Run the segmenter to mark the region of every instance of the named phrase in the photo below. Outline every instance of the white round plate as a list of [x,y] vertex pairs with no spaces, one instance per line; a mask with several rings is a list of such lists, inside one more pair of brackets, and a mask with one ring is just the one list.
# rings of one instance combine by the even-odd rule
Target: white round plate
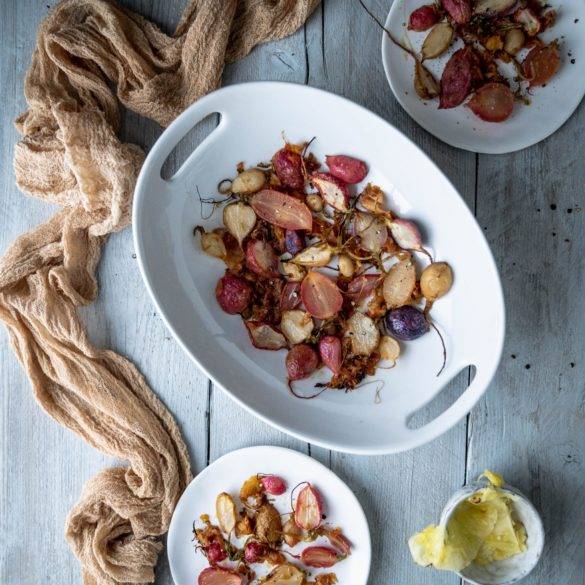
[[[226,87],[203,98],[186,110],[161,136],[146,159],[136,186],[133,214],[134,243],[143,278],[162,318],[185,351],[213,381],[244,407],[275,427],[306,441],[336,450],[366,454],[398,452],[426,443],[456,424],[475,404],[486,389],[498,365],[504,337],[504,303],[497,269],[480,227],[450,182],[419,148],[387,122],[367,110],[339,96],[306,86],[269,82],[259,82]],[[399,215],[417,220],[425,232],[425,244],[435,258],[448,261],[454,269],[455,283],[449,294],[434,305],[433,318],[445,336],[449,358],[443,375],[436,377],[443,358],[438,336],[431,333],[403,346],[403,354],[394,370],[379,369],[369,385],[352,392],[329,391],[310,401],[292,397],[286,384],[285,351],[262,351],[253,347],[240,317],[226,314],[219,307],[214,293],[217,282],[224,272],[224,263],[203,253],[192,227],[202,224],[209,230],[221,225],[221,212],[203,220],[197,187],[202,196],[217,196],[217,181],[234,175],[238,161],[252,166],[271,157],[282,145],[282,131],[292,143],[316,137],[310,149],[322,161],[326,153],[345,153],[364,159],[371,170],[365,179],[384,188],[390,205]],[[424,427],[414,430],[407,427],[407,418],[431,400],[455,375],[471,364],[478,369],[472,384],[450,408]],[[175,146],[200,119],[217,112],[222,120],[169,181],[161,179],[161,167]],[[376,387],[383,386],[380,404],[376,399]]]
[[[424,128],[441,140],[453,146],[479,153],[502,154],[519,150],[542,141],[562,126],[577,108],[585,94],[585,2],[581,0],[552,0],[551,5],[559,11],[556,24],[541,36],[546,43],[559,38],[562,64],[560,69],[546,87],[534,88],[531,106],[517,104],[511,117],[502,123],[490,123],[482,121],[463,105],[449,110],[438,110],[438,99],[426,102],[418,97],[413,87],[414,69],[413,59],[391,41],[384,32],[382,43],[382,59],[388,82],[398,101],[411,117]],[[421,5],[428,4],[428,0],[394,0],[385,25],[395,38],[419,52],[427,32],[420,33],[406,30],[410,13]],[[439,80],[449,56],[463,44],[460,40],[443,56],[425,63]]]
[[[209,514],[212,523],[216,523],[215,510],[215,499],[219,493],[226,492],[232,495],[237,503],[240,486],[249,477],[258,473],[279,475],[285,479],[288,488],[286,493],[273,499],[274,504],[281,513],[290,512],[290,494],[292,489],[301,482],[309,481],[320,491],[324,500],[325,523],[334,527],[339,525],[352,544],[352,554],[329,570],[313,570],[312,574],[323,572],[335,572],[340,585],[367,585],[371,559],[371,544],[367,519],[359,502],[354,494],[340,478],[322,464],[308,456],[285,448],[262,446],[241,449],[224,455],[198,474],[188,486],[176,506],[169,529],[167,545],[170,567],[175,585],[193,585],[201,571],[209,565],[202,552],[196,552],[193,540],[193,522],[198,521],[201,514]],[[307,545],[302,543],[290,550],[296,555]],[[254,568],[262,577],[262,569],[257,564]],[[326,544],[321,538],[314,544]]]

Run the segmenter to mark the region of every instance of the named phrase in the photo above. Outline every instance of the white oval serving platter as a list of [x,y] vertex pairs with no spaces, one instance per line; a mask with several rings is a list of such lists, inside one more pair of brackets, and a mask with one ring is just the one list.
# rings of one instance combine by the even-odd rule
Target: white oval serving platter
[[[290,510],[290,499],[291,489],[301,482],[309,481],[322,493],[324,504],[325,522],[332,526],[339,526],[352,544],[352,554],[329,570],[313,570],[312,574],[323,572],[335,572],[341,585],[367,585],[371,560],[371,542],[367,520],[359,501],[346,484],[330,470],[311,457],[292,450],[278,447],[259,446],[241,449],[228,453],[214,462],[195,477],[182,495],[175,509],[169,529],[167,544],[170,567],[175,585],[193,585],[201,571],[209,565],[202,552],[196,552],[193,540],[193,523],[199,520],[200,514],[209,514],[212,523],[216,523],[215,510],[215,498],[222,492],[227,492],[236,500],[241,485],[247,478],[258,473],[273,474],[283,477],[287,483],[287,492],[281,496],[273,498],[275,506],[283,513]],[[302,543],[291,549],[292,553],[297,554],[307,545]],[[262,567],[255,564],[254,569],[262,576]],[[319,539],[315,544],[326,544]]]
[[[542,141],[561,127],[569,118],[581,102],[585,93],[585,2],[578,0],[556,0],[549,3],[559,11],[556,24],[540,36],[547,43],[559,38],[562,65],[558,72],[545,87],[536,88],[532,93],[530,106],[516,104],[512,116],[502,123],[490,123],[482,121],[463,105],[449,110],[438,110],[438,99],[426,102],[418,97],[413,87],[414,67],[413,59],[397,46],[383,32],[382,47],[382,60],[387,79],[397,100],[411,117],[429,132],[450,145],[477,153],[502,154],[520,150]],[[428,4],[428,0],[394,0],[388,15],[385,26],[395,38],[418,53],[428,32],[414,32],[406,29],[410,13],[421,5]],[[425,63],[438,80],[447,61],[454,51],[463,46],[460,40],[445,55]]]
[[[395,453],[426,443],[452,427],[474,406],[489,385],[499,363],[504,337],[504,302],[497,268],[483,234],[471,212],[447,178],[420,149],[385,120],[341,97],[308,86],[271,82],[258,82],[225,87],[199,100],[174,121],[154,145],[145,162],[136,187],[133,214],[134,243],[142,275],[153,300],[170,331],[194,362],[238,403],[268,423],[296,437],[330,449],[361,454]],[[253,165],[270,158],[282,145],[282,131],[292,143],[316,137],[310,148],[321,161],[326,153],[345,153],[364,159],[371,170],[366,179],[384,188],[390,205],[400,216],[415,219],[424,230],[425,244],[436,258],[450,262],[456,278],[451,292],[435,304],[432,317],[445,336],[448,353],[447,365],[441,377],[435,376],[441,366],[442,354],[438,337],[432,333],[403,345],[403,354],[394,370],[377,370],[372,383],[353,392],[329,391],[310,401],[292,397],[286,384],[285,353],[254,349],[240,317],[226,314],[217,305],[214,293],[217,281],[224,273],[223,263],[203,253],[192,227],[203,224],[208,230],[221,224],[221,213],[204,220],[197,190],[204,196],[217,196],[217,181],[234,175],[237,162]],[[451,379],[470,364],[478,370],[472,383],[451,406],[431,422],[416,430],[407,427],[409,417],[434,398]],[[161,179],[162,165],[179,141],[202,119],[213,113],[220,114],[220,123],[187,159],[170,180]]]

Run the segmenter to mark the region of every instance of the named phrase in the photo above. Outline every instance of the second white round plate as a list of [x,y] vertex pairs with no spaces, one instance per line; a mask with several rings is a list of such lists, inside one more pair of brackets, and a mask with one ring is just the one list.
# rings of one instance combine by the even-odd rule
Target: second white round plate
[[[177,505],[170,525],[167,544],[170,568],[176,585],[192,585],[197,582],[198,575],[209,565],[202,552],[196,552],[193,540],[193,523],[198,520],[201,514],[209,514],[212,523],[216,523],[215,512],[215,501],[218,494],[226,492],[232,495],[236,501],[241,484],[251,476],[259,473],[280,475],[288,485],[286,493],[274,499],[274,504],[281,513],[290,510],[290,490],[299,483],[307,481],[313,484],[323,496],[326,524],[341,528],[352,544],[352,554],[329,570],[311,570],[313,575],[319,572],[335,572],[339,585],[367,585],[371,559],[371,543],[367,520],[358,499],[344,482],[329,469],[310,457],[295,451],[277,447],[261,446],[236,450],[221,457],[196,476],[184,492]],[[291,550],[295,555],[307,545],[302,543]],[[254,569],[261,568],[257,564]]]
[[[550,2],[558,12],[557,22],[540,37],[548,43],[558,38],[561,55],[561,68],[546,87],[536,88],[533,93],[530,106],[516,105],[511,117],[502,123],[490,123],[482,121],[463,105],[449,110],[438,110],[438,100],[422,101],[413,88],[414,60],[384,34],[382,44],[382,56],[385,72],[391,88],[400,104],[417,123],[441,140],[453,146],[478,153],[501,154],[516,151],[540,142],[560,128],[570,117],[585,95],[585,2],[572,0],[558,1]],[[385,25],[397,40],[419,52],[426,34],[407,30],[407,25],[410,13],[421,5],[428,4],[428,0],[394,0]],[[425,63],[438,80],[449,56],[461,45],[456,43],[446,55]]]

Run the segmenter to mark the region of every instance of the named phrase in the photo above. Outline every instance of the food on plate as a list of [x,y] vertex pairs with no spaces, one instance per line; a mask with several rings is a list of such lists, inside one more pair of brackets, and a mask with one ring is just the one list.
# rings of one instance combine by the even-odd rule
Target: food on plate
[[[414,60],[414,88],[418,96],[425,101],[439,97],[439,109],[454,108],[465,103],[475,115],[486,122],[499,123],[509,118],[513,111],[515,103],[529,103],[529,95],[532,89],[546,85],[562,65],[557,40],[547,44],[539,35],[554,25],[558,13],[544,1],[536,0],[438,0],[432,4],[424,4],[410,12],[407,30],[424,34],[419,55],[410,47],[411,42],[404,43],[395,38],[360,0],[370,15],[385,31],[394,44],[411,55]],[[444,55],[451,46],[454,50],[442,69],[439,81],[423,63]]]
[[[239,506],[233,496],[225,491],[217,495],[215,507],[217,520],[214,524],[209,515],[203,514],[193,526],[194,539],[197,544],[197,550],[204,554],[210,564],[198,576],[197,585],[291,585],[334,585],[338,581],[334,572],[321,572],[311,577],[311,569],[330,569],[351,555],[352,545],[341,529],[324,523],[324,500],[316,486],[308,482],[303,482],[291,490],[286,500],[289,509],[285,511],[279,509],[273,496],[284,496],[288,489],[284,478],[271,474],[256,474],[247,479],[242,485],[239,492]],[[301,543],[308,544],[301,550],[291,550]]]
[[487,565],[495,561],[501,561],[522,553],[526,550],[527,535],[525,528],[516,515],[514,508],[515,495],[502,489],[504,479],[496,473],[486,470],[481,477],[487,480],[486,487],[479,489],[466,499],[457,505],[446,526],[431,525],[410,538],[409,547],[414,561],[423,566],[431,566],[442,570],[461,571],[471,564]]
[[275,351],[287,348],[285,363],[289,386],[294,394],[292,383],[307,378],[323,367],[331,373],[330,381],[316,384],[317,388],[354,389],[384,361],[394,365],[400,356],[400,342],[415,340],[434,328],[429,315],[433,304],[450,291],[454,276],[447,262],[435,262],[424,246],[421,231],[415,221],[401,217],[386,207],[384,192],[372,183],[355,187],[367,177],[368,167],[364,161],[346,154],[327,155],[326,170],[308,150],[310,144],[287,144],[271,157],[271,162],[247,169],[240,163],[235,179],[222,181],[220,192],[226,198],[212,201],[213,206],[224,205],[222,226],[209,231],[198,225],[194,232],[200,236],[203,252],[226,263],[225,275],[219,277],[215,292],[218,304],[225,313],[241,316],[255,348]]

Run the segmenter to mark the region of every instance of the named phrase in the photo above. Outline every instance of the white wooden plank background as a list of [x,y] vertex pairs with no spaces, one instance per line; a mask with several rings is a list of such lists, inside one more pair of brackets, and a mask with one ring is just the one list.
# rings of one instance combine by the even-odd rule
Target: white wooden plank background
[[[100,267],[101,294],[97,302],[85,310],[86,323],[95,343],[115,349],[133,359],[177,418],[190,448],[195,472],[224,453],[249,444],[279,444],[307,452],[331,467],[351,486],[364,505],[372,527],[374,558],[370,582],[374,585],[440,584],[453,585],[460,581],[453,575],[418,568],[410,560],[405,540],[412,532],[435,520],[444,502],[455,489],[490,465],[531,496],[543,515],[548,536],[547,551],[537,571],[526,581],[532,585],[585,585],[585,472],[585,385],[583,379],[585,347],[584,246],[585,240],[583,153],[585,110],[583,106],[562,129],[544,143],[517,154],[500,157],[469,154],[444,145],[416,125],[395,102],[385,80],[380,61],[380,35],[354,0],[325,0],[304,28],[288,39],[257,48],[248,58],[227,68],[223,83],[274,79],[306,83],[345,95],[389,120],[421,146],[451,178],[486,231],[503,277],[508,311],[508,334],[502,366],[486,397],[468,418],[434,443],[398,456],[367,458],[334,453],[297,441],[256,420],[211,385],[172,341],[146,295],[134,258],[130,230],[111,237]],[[0,334],[1,436],[0,549],[0,584],[79,583],[79,567],[63,539],[64,519],[86,480],[110,461],[49,420],[35,404],[27,382],[8,345],[7,335]],[[4,2],[0,27],[0,93],[2,101],[0,200],[0,251],[23,231],[50,216],[54,209],[17,192],[10,166],[17,135],[10,121],[25,108],[21,87],[33,48],[36,27],[54,1],[16,0]],[[171,32],[184,3],[180,0],[124,0],[123,4],[136,9]],[[122,130],[125,138],[149,148],[161,131],[156,124],[127,112]],[[431,405],[435,415],[467,385],[465,373]],[[164,554],[156,574],[158,585],[172,584]],[[370,5],[382,16],[388,11],[391,0],[371,0]]]

